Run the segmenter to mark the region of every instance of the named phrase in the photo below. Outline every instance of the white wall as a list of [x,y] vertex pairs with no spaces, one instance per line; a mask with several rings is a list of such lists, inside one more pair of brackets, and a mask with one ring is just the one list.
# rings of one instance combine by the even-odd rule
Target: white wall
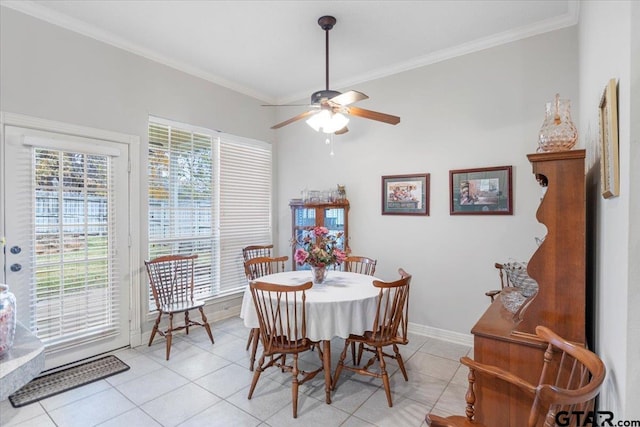
[[[597,103],[607,78],[620,78],[620,109],[621,197],[605,201],[596,197],[597,245],[597,351],[604,356],[609,372],[602,403],[620,418],[640,419],[640,406],[634,404],[640,395],[640,367],[631,365],[640,353],[640,263],[628,261],[640,259],[640,230],[636,219],[640,213],[640,169],[630,167],[640,163],[640,121],[636,119],[640,105],[640,28],[630,22],[640,22],[640,2],[581,2],[580,30],[571,28],[531,38],[353,87],[372,96],[358,105],[402,116],[402,122],[396,127],[355,118],[347,135],[336,138],[335,157],[331,158],[321,136],[311,132],[303,122],[291,125],[278,132],[276,229],[280,253],[289,254],[290,212],[286,203],[303,189],[326,189],[345,183],[351,204],[351,246],[355,252],[379,259],[378,276],[387,279],[396,277],[396,268],[402,266],[414,275],[410,320],[416,325],[466,335],[489,303],[483,292],[499,285],[492,263],[512,258],[527,260],[535,249],[534,236],[542,236],[545,230],[534,218],[539,192],[525,155],[536,150],[536,136],[543,119],[544,105],[557,92],[573,101],[573,113],[581,134],[578,146],[587,149],[591,183],[597,185],[598,154],[594,147],[597,129]],[[0,110],[140,136],[145,152],[148,113],[268,142],[274,137],[268,126],[295,113],[259,108],[259,101],[8,9],[0,8]],[[452,169],[513,164],[515,215],[449,217],[448,171]],[[431,173],[431,215],[427,217],[380,216],[380,177],[384,174]]]
[[[563,98],[578,99],[577,65],[577,28],[573,27],[508,44],[352,87],[369,95],[371,99],[358,103],[360,107],[400,115],[401,122],[397,127],[353,117],[347,135],[335,137],[335,156],[331,157],[321,135],[315,133],[302,121],[279,130],[276,146],[281,165],[278,170],[279,220],[281,231],[290,229],[290,213],[287,207],[288,199],[298,197],[303,188],[323,190],[345,183],[351,206],[349,228],[353,253],[378,259],[377,276],[389,280],[397,277],[396,269],[401,266],[414,275],[409,321],[433,331],[444,330],[468,336],[471,328],[490,303],[484,292],[500,285],[494,263],[510,259],[528,260],[536,248],[534,238],[545,235],[545,228],[534,219],[540,192],[525,154],[536,152],[537,134],[544,117],[544,106],[558,91]],[[449,216],[449,169],[513,165],[514,216]],[[381,216],[381,175],[431,173],[430,216]],[[282,253],[289,253],[287,233],[281,232],[279,242]],[[293,114],[280,111],[280,120]],[[577,118],[577,104],[575,100],[572,109]]]
[[[586,136],[590,173],[595,184],[591,188],[595,212],[595,289],[597,326],[596,331],[596,350],[607,366],[608,374],[601,396],[601,408],[612,410],[618,419],[640,419],[640,409],[637,404],[640,393],[640,367],[636,364],[640,351],[640,317],[637,308],[640,303],[640,290],[637,285],[640,279],[640,270],[638,266],[640,233],[637,220],[640,215],[638,189],[640,181],[637,165],[640,160],[638,121],[639,93],[638,80],[640,51],[638,24],[632,34],[632,23],[640,20],[640,4],[629,1],[581,1],[579,32],[580,54],[580,107],[582,112],[579,124],[580,131]],[[620,170],[620,196],[606,200],[601,197],[599,173],[600,164],[598,107],[604,87],[610,78],[618,78],[618,103]],[[632,127],[632,109],[635,109],[634,131]]]
[[[140,259],[146,257],[147,228],[146,161],[148,115],[153,115],[193,125],[269,142],[275,136],[269,128],[276,118],[273,110],[260,107],[261,101],[246,96],[106,44],[50,24],[2,6],[0,10],[0,39],[2,43],[0,51],[0,111],[23,114],[34,117],[140,136],[141,145],[140,186],[141,190],[139,227],[143,243]],[[143,284],[146,279],[143,266],[139,266]],[[218,309],[212,319],[219,318],[222,313]],[[149,331],[149,323],[143,323],[143,328]]]

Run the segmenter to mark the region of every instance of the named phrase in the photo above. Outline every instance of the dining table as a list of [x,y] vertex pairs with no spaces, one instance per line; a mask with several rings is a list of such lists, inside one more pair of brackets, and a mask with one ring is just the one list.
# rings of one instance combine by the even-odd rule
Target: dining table
[[[377,298],[380,290],[372,285],[374,280],[379,280],[374,276],[342,271],[328,271],[327,278],[321,283],[314,283],[311,289],[306,292],[306,324],[307,336],[311,341],[322,342],[323,358],[323,367],[325,378],[326,403],[331,403],[331,339],[335,337],[346,338],[351,334],[362,334],[366,330],[371,328],[377,309]],[[297,270],[261,276],[257,281],[285,285],[297,285],[312,281],[312,272],[308,270]],[[249,286],[244,293],[240,316],[247,328],[259,328],[259,323]]]

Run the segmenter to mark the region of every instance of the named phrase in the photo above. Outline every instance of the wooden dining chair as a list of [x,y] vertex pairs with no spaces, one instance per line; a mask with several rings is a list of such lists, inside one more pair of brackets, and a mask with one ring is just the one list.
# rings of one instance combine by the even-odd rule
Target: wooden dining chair
[[[274,257],[262,256],[247,260],[244,264],[246,277],[250,281],[255,280],[266,275],[285,271],[285,266],[286,262],[289,258],[288,256]],[[259,331],[257,327],[251,329],[247,345],[247,350],[251,347],[249,370],[253,371],[258,345],[258,335]]]
[[[259,323],[259,336],[263,346],[263,352],[256,367],[247,399],[251,399],[262,372],[271,367],[277,367],[292,374],[292,395],[293,417],[297,419],[298,395],[299,386],[316,376],[323,368],[323,354],[320,348],[317,349],[321,367],[311,371],[300,370],[298,366],[298,357],[300,353],[310,350],[312,343],[306,335],[306,291],[312,287],[313,283],[309,282],[296,286],[280,285],[258,281],[254,281],[249,284]],[[291,355],[291,362],[287,365],[287,355]]]
[[272,252],[274,245],[270,244],[268,245],[253,245],[247,246],[242,249],[243,258],[245,262],[252,258],[263,257],[272,257]]
[[[373,276],[375,274],[375,270],[377,262],[377,260],[370,258],[362,256],[346,256],[344,263],[344,271],[352,272],[362,274]],[[356,346],[354,341],[351,345],[352,355],[352,359],[355,364],[356,358]]]
[[362,256],[346,256],[344,263],[344,271],[352,272],[357,273],[374,276],[375,271],[377,260]]
[[[337,366],[332,384],[334,391],[343,368],[359,374],[381,378],[384,386],[389,407],[393,407],[389,379],[387,371],[385,357],[395,359],[407,382],[408,378],[404,362],[398,348],[398,344],[407,343],[406,328],[408,320],[408,301],[411,276],[403,270],[399,269],[401,276],[399,280],[393,282],[373,281],[373,286],[379,288],[376,307],[376,315],[371,329],[366,331],[362,335],[352,334],[347,338]],[[358,359],[352,367],[344,364],[348,347],[353,343],[359,344]],[[363,351],[370,352],[374,354],[363,367],[358,367]],[[379,366],[379,371],[369,371],[376,361]],[[392,347],[393,354],[384,352],[385,347]]]
[[490,297],[492,303],[496,296],[506,287],[511,287],[514,285],[510,281],[508,275],[504,270],[504,265],[501,263],[495,263],[495,267],[498,271],[499,275],[501,288],[500,289],[492,290],[485,292],[486,296]]
[[[242,248],[242,252],[244,265],[245,275],[250,279],[247,273],[247,267],[246,262],[252,258],[263,257],[271,257],[274,245],[272,243],[267,245],[250,245]],[[246,346],[246,351],[250,348],[255,336],[257,341],[257,332],[254,327],[249,333]],[[250,368],[253,369],[253,363]]]
[[424,417],[428,426],[437,427],[479,427],[485,425],[474,421],[476,397],[475,381],[479,375],[500,380],[520,389],[532,399],[526,426],[531,427],[538,425],[540,416],[544,416],[543,425],[549,427],[557,425],[556,415],[565,410],[567,414],[561,414],[563,425],[571,426],[584,425],[577,420],[581,415],[583,421],[586,414],[593,410],[595,398],[598,394],[606,374],[605,365],[596,354],[583,347],[574,344],[564,339],[545,327],[536,326],[536,336],[548,344],[541,363],[541,373],[537,384],[533,384],[499,367],[483,364],[464,356],[459,361],[469,368],[465,416],[450,416],[445,418],[429,413]]
[[[156,333],[166,338],[166,360],[169,360],[172,341],[172,335],[174,331],[185,329],[188,335],[190,326],[203,326],[206,330],[213,345],[214,342],[213,334],[203,310],[205,302],[194,299],[194,265],[198,255],[194,254],[189,256],[177,255],[162,256],[145,262],[152,292],[158,312],[159,312],[151,333],[148,345],[151,346]],[[184,313],[185,320],[184,325],[174,326],[173,317],[175,313]],[[189,316],[189,311],[196,309],[200,312],[202,322],[192,320]],[[164,330],[158,329],[163,314],[168,314],[168,327]]]

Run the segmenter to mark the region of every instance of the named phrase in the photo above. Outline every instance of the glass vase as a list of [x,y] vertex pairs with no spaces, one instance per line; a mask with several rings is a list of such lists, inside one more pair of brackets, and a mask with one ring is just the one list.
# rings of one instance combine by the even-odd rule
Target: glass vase
[[570,101],[565,99],[560,99],[558,94],[556,94],[555,101],[546,103],[545,118],[539,133],[538,144],[538,152],[547,152],[568,151],[575,145],[578,135],[577,130],[571,119],[570,110]]
[[314,284],[319,284],[323,283],[327,276],[327,271],[328,273],[326,266],[320,267],[318,267],[312,266],[312,280]]
[[9,286],[0,283],[0,355],[4,354],[12,347],[14,339],[16,324],[16,300],[14,294],[9,291]]

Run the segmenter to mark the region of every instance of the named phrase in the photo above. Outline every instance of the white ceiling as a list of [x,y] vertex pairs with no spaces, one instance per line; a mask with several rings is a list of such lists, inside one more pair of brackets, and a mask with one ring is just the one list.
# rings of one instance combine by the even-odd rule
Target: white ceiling
[[315,91],[325,89],[325,34],[316,22],[321,15],[336,16],[337,24],[330,32],[330,89],[352,88],[359,83],[474,51],[575,24],[578,13],[578,2],[573,0],[529,0],[313,1],[97,0],[0,0],[1,4],[155,60],[267,102],[282,103],[305,98]]

